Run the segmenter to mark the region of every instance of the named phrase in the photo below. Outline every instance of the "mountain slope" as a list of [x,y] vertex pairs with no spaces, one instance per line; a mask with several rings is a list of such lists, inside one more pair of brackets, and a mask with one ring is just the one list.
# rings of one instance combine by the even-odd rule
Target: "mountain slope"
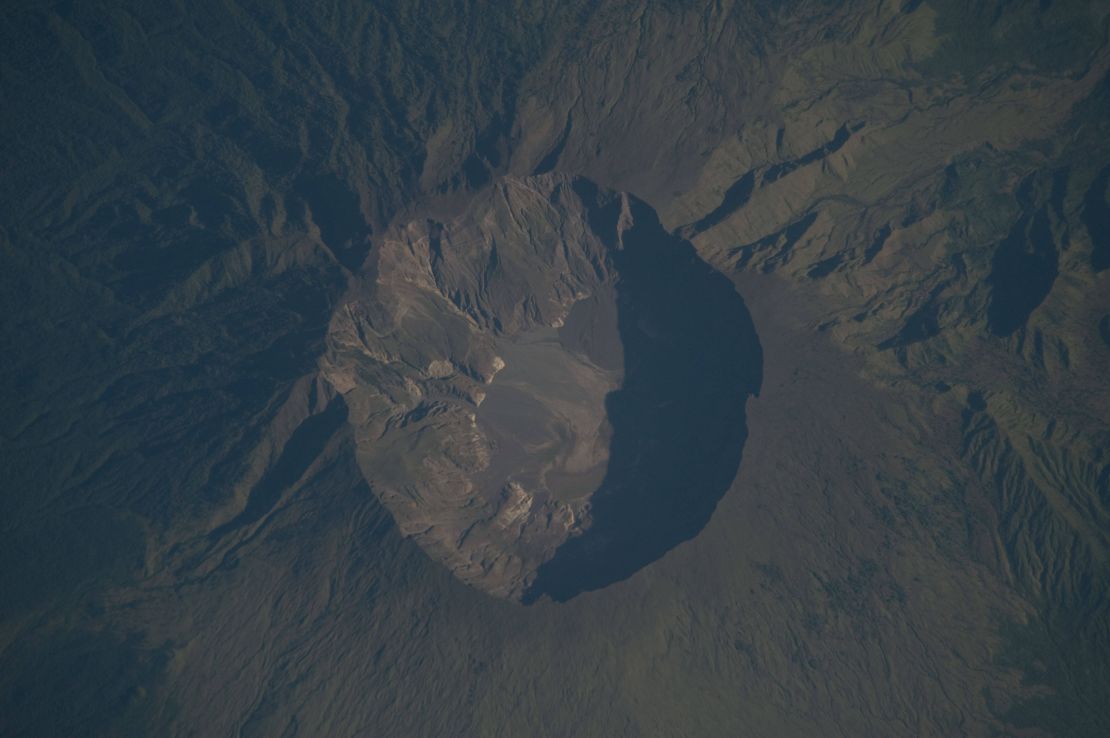
[[[2,325],[0,620],[2,735],[278,734],[709,735],[1106,735],[1110,382],[1108,235],[1110,9],[1105,2],[908,2],[364,3],[183,4],[35,2],[0,11],[0,226]],[[505,448],[523,428],[507,409],[522,385],[578,435],[553,443],[553,461],[521,454],[487,487],[480,520],[511,519],[524,497],[498,496],[514,471],[590,473],[618,455],[618,426],[630,427],[626,488],[666,491],[639,522],[627,501],[589,514],[628,559],[599,574],[581,537],[545,539],[519,572],[490,574],[450,527],[426,533],[427,505],[403,506],[387,491],[414,478],[391,464],[435,457],[468,407]],[[609,203],[629,203],[656,270],[617,266],[616,225],[591,222]],[[426,313],[389,338],[358,337],[358,312],[403,304]],[[631,341],[620,315],[662,324],[677,353]],[[592,386],[583,403],[539,380],[553,366]],[[438,417],[446,423],[418,456],[397,450]],[[375,443],[393,417],[409,418],[393,451]],[[503,602],[457,580],[442,561],[479,586],[533,603]],[[408,380],[447,413],[420,415]],[[562,245],[588,255],[549,268]],[[591,294],[583,313],[561,315],[580,291]],[[493,358],[517,352],[492,379]],[[622,268],[631,303],[619,308]]]

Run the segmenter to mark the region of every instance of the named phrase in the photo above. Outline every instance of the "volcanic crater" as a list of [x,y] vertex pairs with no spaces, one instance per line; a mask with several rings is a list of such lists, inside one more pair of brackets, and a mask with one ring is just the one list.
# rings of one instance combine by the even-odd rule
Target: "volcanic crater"
[[529,603],[546,596],[559,602],[626,578],[702,530],[737,472],[746,435],[745,402],[760,389],[762,359],[759,340],[743,301],[728,278],[700,260],[689,243],[667,231],[647,203],[569,175],[549,174],[526,178],[506,178],[478,193],[463,212],[445,222],[419,218],[387,234],[373,252],[358,282],[332,319],[323,373],[347,401],[361,470],[402,531],[463,581],[498,597]]

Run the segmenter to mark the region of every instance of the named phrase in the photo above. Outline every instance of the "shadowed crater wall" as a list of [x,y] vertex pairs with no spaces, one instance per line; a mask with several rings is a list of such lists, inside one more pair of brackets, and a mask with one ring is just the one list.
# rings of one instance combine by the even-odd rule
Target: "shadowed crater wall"
[[[730,281],[697,257],[690,243],[667,233],[647,204],[631,199],[632,226],[623,233],[624,249],[614,251],[620,341],[624,350],[624,378],[620,388],[606,396],[606,413],[612,426],[609,465],[601,487],[593,494],[592,526],[581,535],[568,540],[539,571],[537,579],[524,598],[528,603],[546,594],[558,601],[623,580],[682,542],[695,536],[706,524],[736,474],[747,433],[745,414],[747,397],[758,394],[762,375],[762,352],[750,314]],[[595,216],[595,224],[601,233],[614,233],[618,214],[612,205]],[[577,187],[586,200],[593,199],[592,186],[581,181]]]
[[528,603],[545,596],[561,601],[625,578],[701,531],[735,476],[746,436],[745,405],[761,384],[762,351],[746,306],[728,279],[699,259],[690,243],[665,231],[651,207],[631,196],[600,189],[588,181],[557,173],[505,179],[476,194],[465,211],[447,220],[421,218],[385,234],[361,279],[333,318],[323,373],[346,401],[361,469],[373,490],[391,512],[400,530],[463,581],[496,596]]

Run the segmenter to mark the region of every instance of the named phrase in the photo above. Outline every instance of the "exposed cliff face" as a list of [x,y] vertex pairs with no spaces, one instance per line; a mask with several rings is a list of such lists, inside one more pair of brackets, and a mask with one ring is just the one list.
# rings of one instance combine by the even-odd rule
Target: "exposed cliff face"
[[[502,180],[475,198],[464,213],[445,223],[418,220],[385,235],[366,266],[362,279],[332,319],[323,373],[348,404],[362,469],[373,490],[393,514],[401,530],[465,581],[501,597],[534,599],[552,585],[561,597],[626,576],[700,528],[735,472],[744,435],[743,401],[758,386],[759,348],[742,302],[729,283],[697,259],[690,245],[666,233],[646,204],[562,174]],[[671,437],[676,434],[709,440],[709,455]],[[547,564],[547,577],[533,589],[540,566]],[[651,457],[670,465],[659,470]]]
[[[613,314],[615,270],[602,235],[590,228],[588,208],[573,191],[570,179],[550,176],[536,180],[508,180],[488,190],[463,215],[449,223],[415,222],[384,236],[359,290],[341,307],[332,322],[324,374],[343,395],[351,409],[360,464],[376,494],[392,512],[401,529],[464,580],[500,596],[520,597],[539,564],[570,536],[587,528],[589,489],[560,500],[547,480],[557,474],[586,474],[607,460],[604,396],[620,383],[620,366],[604,366],[558,334],[576,305],[592,304]],[[600,337],[607,345],[620,344],[614,330]],[[501,392],[515,395],[501,402]]]

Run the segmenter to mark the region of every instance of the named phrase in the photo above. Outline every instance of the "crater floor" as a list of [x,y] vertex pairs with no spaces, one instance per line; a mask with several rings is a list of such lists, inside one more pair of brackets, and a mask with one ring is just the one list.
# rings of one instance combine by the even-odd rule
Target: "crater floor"
[[559,175],[508,179],[485,191],[451,222],[416,221],[388,235],[332,323],[325,375],[348,402],[363,474],[405,532],[464,581],[497,596],[530,602],[545,595],[560,601],[625,578],[703,528],[735,474],[746,435],[744,413],[747,397],[758,391],[762,353],[746,307],[729,281],[698,258],[689,243],[666,232],[649,206],[630,196],[601,190],[588,181]]

